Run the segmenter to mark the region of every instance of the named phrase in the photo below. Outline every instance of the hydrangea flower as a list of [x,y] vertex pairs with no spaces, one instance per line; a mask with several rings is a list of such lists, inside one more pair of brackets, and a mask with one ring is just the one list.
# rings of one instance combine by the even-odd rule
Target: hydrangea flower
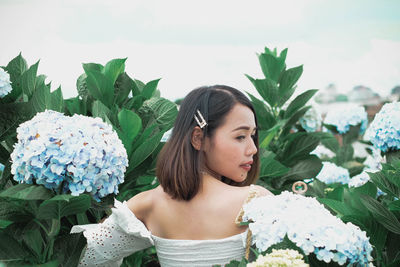
[[298,251],[290,249],[279,249],[281,250],[272,249],[272,252],[265,255],[259,255],[256,261],[251,263],[247,263],[246,267],[302,267],[308,267],[309,265],[304,262],[303,257]]
[[393,103],[388,103],[383,106],[380,111],[376,114],[374,119],[371,123],[366,134],[366,139],[370,140],[374,146],[384,152],[391,150],[400,150],[400,102],[395,102]]
[[118,194],[118,185],[124,181],[124,173],[128,164],[126,151],[118,136],[111,126],[105,123],[99,118],[92,118],[81,115],[65,116],[58,112],[48,110],[38,114],[29,121],[22,123],[17,129],[17,136],[18,140],[11,155],[12,164],[11,171],[15,180],[21,183],[35,184],[41,184],[50,189],[58,190],[61,186],[64,193],[70,192],[74,197],[87,191],[98,201],[103,197],[111,193]]
[[0,98],[2,98],[11,92],[12,88],[11,86],[10,77],[8,73],[4,71],[4,69],[0,67]]
[[320,158],[333,158],[335,155],[336,154],[329,149],[322,145],[318,145],[310,154],[313,154],[319,157]]
[[350,126],[356,126],[361,124],[360,131],[361,134],[365,132],[368,122],[367,114],[364,107],[351,105],[352,106],[339,107],[329,110],[325,118],[324,123],[335,126],[337,130],[340,134],[344,134],[350,130]]
[[320,129],[322,122],[322,118],[320,113],[313,107],[312,107],[303,115],[305,116],[301,117],[299,121],[304,130],[305,130],[308,132],[315,132],[319,129]]
[[350,175],[348,170],[342,167],[338,166],[333,163],[329,162],[322,162],[323,165],[321,170],[316,177],[319,180],[327,184],[337,183],[346,184],[348,183],[350,179]]
[[0,172],[3,172],[5,167],[1,162],[0,165]]
[[365,232],[351,223],[344,223],[338,218],[334,216],[321,204],[314,198],[298,195],[285,191],[276,196],[267,196],[256,198],[243,206],[244,211],[243,222],[249,222],[249,228],[252,233],[252,242],[260,252],[265,251],[272,245],[282,242],[285,236],[303,250],[306,255],[314,253],[319,260],[327,262],[334,261],[340,265],[349,264],[358,264],[362,266],[367,265],[372,260],[371,255],[372,247]]

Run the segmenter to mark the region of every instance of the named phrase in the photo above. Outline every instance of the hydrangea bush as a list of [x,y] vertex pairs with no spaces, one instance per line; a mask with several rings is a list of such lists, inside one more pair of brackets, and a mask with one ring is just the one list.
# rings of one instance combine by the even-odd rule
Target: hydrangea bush
[[350,181],[350,176],[349,171],[345,168],[336,165],[336,164],[329,162],[322,162],[323,166],[321,170],[316,177],[319,180],[325,183],[326,184],[330,184],[337,183],[346,184]]
[[368,124],[368,119],[367,114],[364,107],[354,105],[350,105],[352,106],[339,107],[329,110],[324,120],[324,124],[332,125],[336,127],[337,131],[341,134],[345,134],[350,130],[350,126],[354,126],[361,125],[360,129],[360,133],[364,133]]
[[344,223],[338,218],[334,216],[321,204],[314,198],[293,194],[291,192],[284,191],[280,195],[274,196],[267,196],[254,199],[244,206],[244,211],[243,222],[249,222],[249,227],[252,233],[252,242],[260,252],[265,251],[273,245],[282,242],[285,236],[299,247],[307,255],[314,253],[318,260],[328,263],[332,261],[336,262],[340,265],[349,264],[354,264],[367,265],[371,258],[372,247],[365,232],[351,223]]
[[305,116],[301,117],[299,121],[304,130],[305,130],[308,132],[315,132],[320,129],[322,123],[322,119],[321,115],[316,108],[312,107],[303,115]]
[[30,120],[20,125],[17,130],[17,136],[18,140],[11,155],[12,164],[11,169],[14,179],[20,183],[33,184],[31,183],[41,184],[50,189],[61,190],[63,194],[70,192],[74,197],[87,191],[98,201],[103,197],[111,193],[118,194],[118,185],[124,182],[124,173],[128,164],[126,151],[116,132],[99,118],[93,118],[80,115],[66,116],[58,112],[48,110],[38,114]]
[[309,265],[304,262],[303,257],[298,251],[290,249],[278,249],[280,250],[273,249],[272,252],[265,255],[264,256],[260,255],[255,262],[250,263],[245,266],[249,267],[308,267]]
[[11,84],[10,77],[8,73],[3,70],[4,69],[0,67],[0,98],[2,98],[11,92],[12,89]]
[[375,115],[374,119],[371,123],[366,133],[366,138],[370,140],[374,146],[384,152],[391,150],[400,150],[400,102],[386,103],[379,112]]

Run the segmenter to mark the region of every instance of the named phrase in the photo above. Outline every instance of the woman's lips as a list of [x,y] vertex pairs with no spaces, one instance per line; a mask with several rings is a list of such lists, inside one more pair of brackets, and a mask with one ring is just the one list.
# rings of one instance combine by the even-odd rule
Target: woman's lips
[[250,171],[252,162],[250,163],[251,162],[240,165],[240,167],[247,171]]

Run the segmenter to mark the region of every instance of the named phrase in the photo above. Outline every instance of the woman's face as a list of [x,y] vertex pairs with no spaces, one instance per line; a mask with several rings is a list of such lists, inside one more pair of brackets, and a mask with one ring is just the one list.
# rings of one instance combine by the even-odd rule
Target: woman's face
[[215,130],[214,135],[210,138],[206,138],[204,149],[205,154],[206,166],[209,169],[236,182],[241,182],[245,180],[252,166],[253,160],[253,156],[257,153],[257,149],[253,139],[256,132],[256,125],[253,112],[247,107],[241,104],[236,104],[227,115],[223,124]]

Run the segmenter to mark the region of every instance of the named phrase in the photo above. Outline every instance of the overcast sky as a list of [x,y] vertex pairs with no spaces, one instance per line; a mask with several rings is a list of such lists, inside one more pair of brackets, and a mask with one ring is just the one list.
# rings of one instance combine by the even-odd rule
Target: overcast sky
[[245,91],[256,92],[244,74],[248,74],[254,77],[262,78],[256,54],[261,52],[265,46],[281,50],[288,47],[287,66],[292,67],[304,64],[304,72],[298,84],[301,90],[314,88],[323,90],[329,83],[335,83],[340,91],[345,93],[357,85],[368,86],[383,96],[387,95],[393,87],[400,84],[400,0],[375,1],[365,0],[337,0],[333,1],[303,0],[259,0],[255,1],[215,0],[190,1],[164,0],[148,0],[144,1],[128,0],[66,0],[0,0],[0,22],[1,28],[0,65],[5,65],[21,51],[30,66],[40,59],[39,73],[45,74],[55,90],[60,84],[65,98],[77,96],[75,81],[83,71],[81,63],[95,62],[103,64],[114,58],[127,58],[126,71],[132,77],[146,82],[160,78],[159,88],[163,96],[172,100],[185,96],[191,89],[202,85],[227,84]]

